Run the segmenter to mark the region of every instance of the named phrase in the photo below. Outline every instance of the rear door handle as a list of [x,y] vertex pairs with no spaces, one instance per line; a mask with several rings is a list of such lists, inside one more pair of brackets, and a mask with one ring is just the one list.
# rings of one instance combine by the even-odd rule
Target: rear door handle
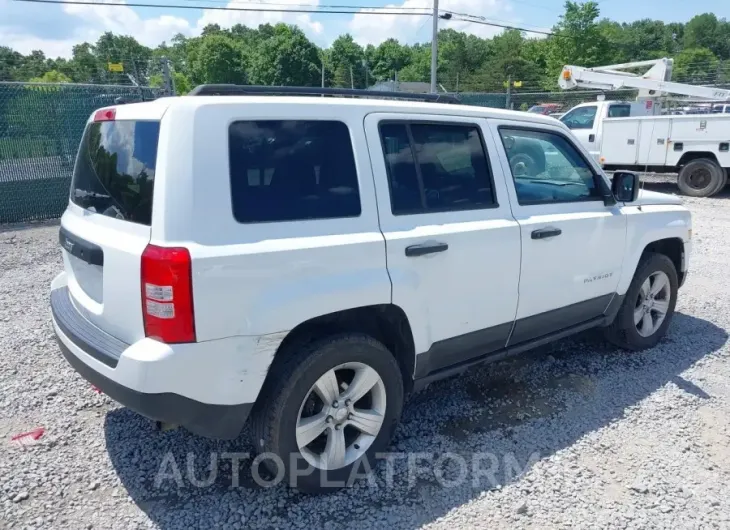
[[588,138],[588,141],[592,143],[593,142],[595,141],[595,136],[594,134],[590,134]]
[[405,255],[408,257],[416,257],[434,253],[444,252],[444,251],[448,250],[448,244],[440,242],[434,243],[427,243],[409,246],[405,250]]
[[532,239],[543,239],[557,236],[561,234],[562,230],[558,228],[543,228],[532,231],[531,236]]

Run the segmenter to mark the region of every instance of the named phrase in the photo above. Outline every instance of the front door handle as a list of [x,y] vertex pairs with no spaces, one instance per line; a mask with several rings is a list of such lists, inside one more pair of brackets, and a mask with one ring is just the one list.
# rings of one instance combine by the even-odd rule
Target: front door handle
[[405,250],[405,255],[408,257],[416,257],[434,253],[443,252],[448,249],[448,244],[439,242],[434,243],[427,243],[409,246]]
[[591,143],[595,141],[595,135],[593,134],[589,134],[588,141]]
[[542,239],[554,237],[560,235],[562,232],[562,230],[558,228],[553,228],[550,227],[546,228],[538,229],[531,232],[531,239]]

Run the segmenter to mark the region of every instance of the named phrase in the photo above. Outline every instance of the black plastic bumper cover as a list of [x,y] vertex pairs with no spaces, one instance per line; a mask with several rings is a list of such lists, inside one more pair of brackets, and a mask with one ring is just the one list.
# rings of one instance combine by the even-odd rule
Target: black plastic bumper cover
[[[102,375],[82,361],[57,337],[57,341],[65,358],[78,373],[94,386],[117,402],[152,420],[179,425],[198,435],[212,438],[233,439],[239,435],[252,408],[252,403],[233,405],[219,405],[202,403],[174,393],[149,394],[130,389]],[[57,305],[60,298],[54,290],[51,297],[53,315],[57,325],[72,342],[96,359],[109,358],[110,352],[99,351],[94,354],[88,352],[89,344],[88,335],[82,339],[73,334],[73,326],[59,322]],[[63,292],[64,297],[68,298],[68,292]],[[76,313],[79,318],[84,318]]]

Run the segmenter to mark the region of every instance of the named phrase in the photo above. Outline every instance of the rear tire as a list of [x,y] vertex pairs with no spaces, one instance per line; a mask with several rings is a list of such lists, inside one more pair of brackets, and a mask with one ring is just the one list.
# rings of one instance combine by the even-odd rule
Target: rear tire
[[624,349],[636,351],[654,347],[664,336],[673,316],[677,298],[678,286],[677,272],[671,259],[664,254],[648,253],[642,257],[619,311],[612,324],[605,329],[605,336],[610,342]]
[[717,164],[714,160],[707,158],[699,158],[691,161],[682,167],[679,173],[678,180],[678,186],[681,192],[686,195],[696,197],[708,197],[717,193],[724,187],[727,182],[727,175],[724,169]]
[[[400,418],[404,396],[403,379],[397,361],[383,344],[364,334],[342,334],[310,343],[301,351],[283,352],[286,360],[277,366],[273,366],[252,417],[251,428],[254,448],[261,454],[274,454],[275,458],[266,458],[261,462],[275,475],[286,480],[288,484],[306,493],[321,493],[352,485],[353,472],[360,478],[376,465],[375,455],[387,449]],[[359,396],[365,387],[371,388],[363,396]]]

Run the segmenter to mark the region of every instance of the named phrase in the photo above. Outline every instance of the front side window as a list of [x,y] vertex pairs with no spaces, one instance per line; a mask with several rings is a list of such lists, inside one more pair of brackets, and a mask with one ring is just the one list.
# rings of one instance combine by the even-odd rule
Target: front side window
[[501,127],[499,132],[508,157],[518,199],[520,204],[531,204],[593,200],[603,200],[593,170],[571,142],[561,135],[549,132]]
[[261,120],[257,121],[238,121],[231,124],[229,130],[229,156],[233,215],[238,222],[247,223],[353,217],[360,215],[361,209],[357,173],[349,131],[343,122],[329,121]]
[[456,210],[487,208],[495,205],[491,175],[478,128],[472,125],[390,122],[379,125],[390,189],[392,214],[399,215]]
[[593,126],[597,111],[597,106],[594,105],[590,106],[580,107],[570,111],[561,118],[561,120],[569,129],[591,129]]

